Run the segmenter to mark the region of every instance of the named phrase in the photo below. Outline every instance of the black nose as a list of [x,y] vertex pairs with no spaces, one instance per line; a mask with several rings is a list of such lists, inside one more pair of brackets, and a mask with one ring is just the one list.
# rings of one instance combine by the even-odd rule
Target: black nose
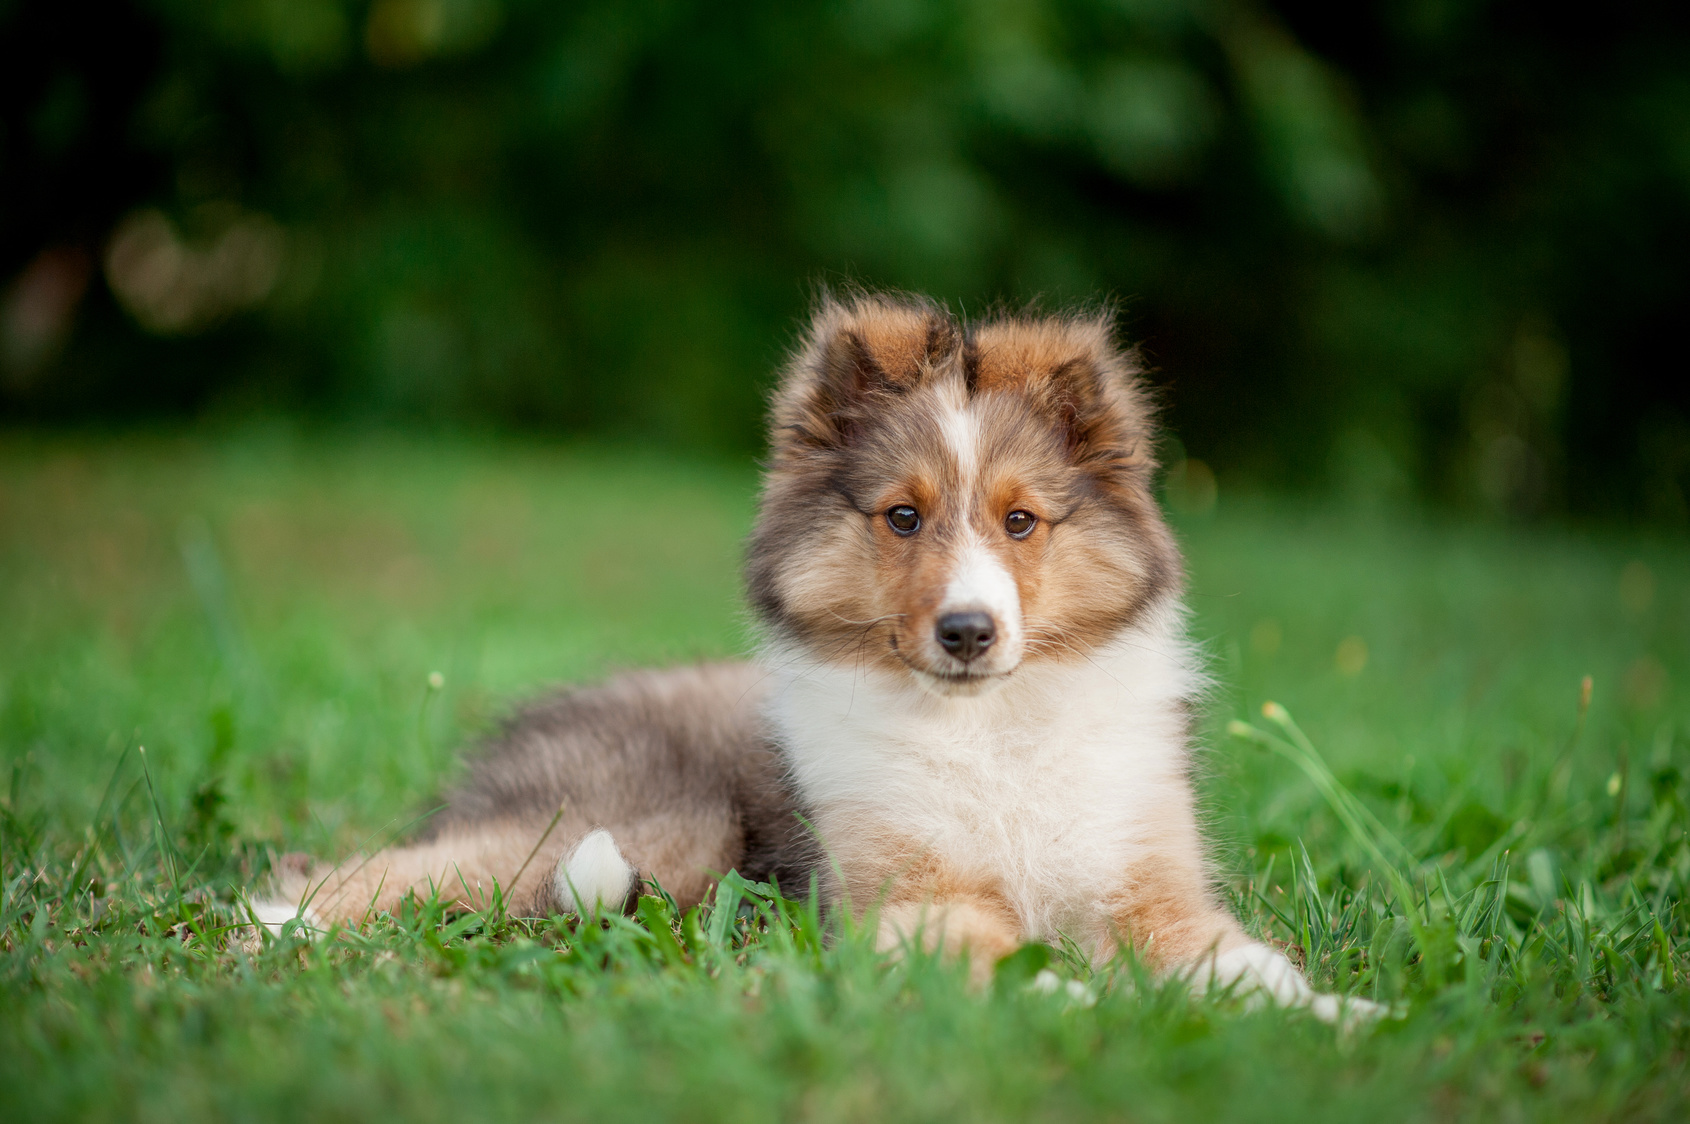
[[991,615],[980,611],[946,613],[936,621],[936,637],[940,645],[953,656],[965,662],[971,661],[991,646],[995,638],[995,627]]

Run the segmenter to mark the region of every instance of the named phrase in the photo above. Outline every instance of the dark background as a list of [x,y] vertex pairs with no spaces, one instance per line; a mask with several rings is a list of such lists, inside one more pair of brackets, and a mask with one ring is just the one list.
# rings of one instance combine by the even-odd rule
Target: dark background
[[1522,518],[1558,514],[1685,525],[1690,494],[1690,386],[1681,339],[1690,280],[1690,5],[1405,0],[1340,6],[1189,0],[859,0],[825,4],[513,0],[0,0],[0,419],[10,426],[125,425],[276,414],[334,422],[580,432],[732,453],[758,448],[761,398],[816,284],[850,281],[925,290],[972,314],[995,304],[1117,301],[1129,338],[1142,342],[1183,446],[1232,482],[1338,490],[1365,501],[1422,500]]

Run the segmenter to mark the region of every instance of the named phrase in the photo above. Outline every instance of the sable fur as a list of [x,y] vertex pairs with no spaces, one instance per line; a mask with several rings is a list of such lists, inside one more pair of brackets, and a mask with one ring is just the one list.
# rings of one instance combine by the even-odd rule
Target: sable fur
[[[525,707],[484,747],[467,778],[412,845],[342,859],[331,867],[293,860],[282,872],[280,894],[319,922],[355,922],[372,913],[395,911],[406,893],[438,891],[445,900],[473,908],[486,905],[497,881],[515,913],[545,914],[558,906],[553,873],[580,840],[595,828],[609,829],[623,855],[642,875],[656,877],[684,905],[702,900],[714,876],[736,867],[748,876],[796,885],[811,866],[813,843],[800,826],[779,756],[760,713],[768,677],[747,663],[633,673],[596,687],[560,693]],[[545,832],[561,806],[562,815],[548,837]]]
[[[1105,317],[1004,318],[964,331],[930,301],[861,296],[849,303],[826,303],[777,394],[773,412],[773,455],[747,565],[750,598],[765,623],[779,637],[800,637],[811,650],[848,649],[890,669],[925,642],[943,569],[960,535],[997,536],[997,525],[1019,499],[1041,508],[1043,525],[1033,532],[1038,553],[993,543],[1017,579],[1030,639],[1053,654],[1079,655],[1119,632],[1157,598],[1177,595],[1181,579],[1178,553],[1154,500],[1154,428],[1132,358],[1113,347]],[[984,503],[970,509],[953,459],[944,456],[943,420],[968,406],[981,415]],[[933,514],[930,534],[901,541],[878,521],[895,496]],[[895,587],[907,595],[878,601],[872,590]],[[885,648],[872,644],[871,627],[890,634]]]
[[[293,869],[281,889],[320,922],[356,919],[430,885],[468,906],[484,902],[496,879],[518,908],[545,911],[572,905],[564,886],[573,847],[597,827],[578,869],[616,881],[622,858],[690,906],[730,867],[799,888],[816,876],[831,906],[874,915],[887,948],[917,939],[968,955],[977,975],[1021,942],[1070,936],[1105,959],[1125,941],[1162,968],[1238,982],[1335,1017],[1337,1001],[1314,994],[1282,954],[1250,940],[1216,900],[1189,776],[1189,717],[1205,680],[1186,632],[1180,553],[1153,497],[1155,421],[1132,354],[1117,346],[1106,315],[1002,316],[967,325],[921,297],[859,294],[823,299],[784,373],[771,408],[771,454],[747,561],[747,592],[764,634],[758,661],[633,675],[540,702],[521,713],[489,747],[421,842],[322,869]],[[970,649],[945,640],[947,620],[989,624]],[[561,804],[563,819],[519,879],[515,877]]]

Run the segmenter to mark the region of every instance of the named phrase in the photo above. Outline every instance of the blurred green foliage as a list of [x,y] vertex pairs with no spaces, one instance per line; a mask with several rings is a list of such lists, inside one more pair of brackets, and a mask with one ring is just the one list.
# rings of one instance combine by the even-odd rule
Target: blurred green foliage
[[1690,489],[1690,392],[1676,338],[1690,283],[1690,18],[1681,5],[1624,5],[1596,14],[1500,0],[1388,0],[1336,10],[1296,0],[846,0],[816,4],[496,0],[12,0],[0,4],[0,409],[16,421],[278,409],[360,419],[487,423],[627,435],[692,447],[756,448],[761,396],[815,284],[849,281],[925,290],[970,313],[998,303],[1118,300],[1129,336],[1144,343],[1184,446],[1232,479],[1336,485],[1370,504],[1420,495],[1521,515],[1564,509],[1686,522]]

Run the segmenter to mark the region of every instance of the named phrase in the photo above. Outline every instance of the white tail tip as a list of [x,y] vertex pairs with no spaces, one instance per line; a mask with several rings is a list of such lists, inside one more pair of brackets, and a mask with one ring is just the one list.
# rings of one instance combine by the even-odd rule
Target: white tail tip
[[623,857],[610,833],[599,828],[586,835],[565,859],[559,862],[554,875],[554,891],[561,910],[565,912],[590,913],[605,908],[619,910],[633,888],[637,872]]

